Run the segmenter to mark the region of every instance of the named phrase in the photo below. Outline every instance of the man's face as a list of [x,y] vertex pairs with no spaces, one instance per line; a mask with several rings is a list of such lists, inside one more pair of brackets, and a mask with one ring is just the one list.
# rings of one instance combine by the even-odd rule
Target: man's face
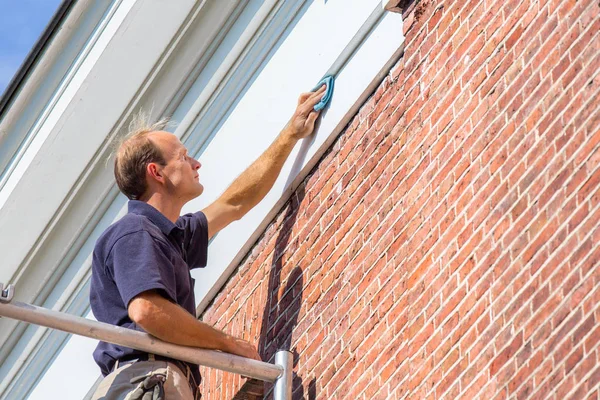
[[162,173],[165,178],[168,192],[179,199],[186,202],[202,194],[204,187],[200,184],[198,171],[202,165],[196,160],[189,155],[186,148],[175,135],[168,132],[158,131],[151,134],[150,138],[161,150],[167,164],[162,167]]

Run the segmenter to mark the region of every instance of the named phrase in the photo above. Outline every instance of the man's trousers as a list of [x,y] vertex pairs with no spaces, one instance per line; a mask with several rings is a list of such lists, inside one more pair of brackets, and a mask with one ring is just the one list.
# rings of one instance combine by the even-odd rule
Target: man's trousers
[[102,380],[92,398],[92,400],[130,400],[141,399],[140,393],[154,390],[149,386],[147,382],[156,383],[160,380],[164,395],[164,400],[194,400],[194,396],[187,375],[191,371],[183,371],[174,364],[164,361],[158,361],[139,361],[122,365],[117,365],[116,369]]

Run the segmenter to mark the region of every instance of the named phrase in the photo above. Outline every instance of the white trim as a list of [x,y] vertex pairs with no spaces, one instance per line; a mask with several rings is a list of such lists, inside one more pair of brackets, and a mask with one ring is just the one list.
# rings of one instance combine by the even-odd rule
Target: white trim
[[6,108],[0,121],[0,170],[4,176],[8,163],[12,162],[15,155],[36,119],[46,106],[58,86],[87,42],[88,37],[97,29],[98,21],[102,20],[106,11],[115,0],[108,2],[97,2],[90,0],[80,0],[75,2],[71,9],[58,26],[51,41],[47,45],[47,49],[41,53],[39,61],[33,68],[26,80],[22,81],[22,87],[17,93],[10,107]]
[[185,136],[189,137],[190,129],[198,117],[201,112],[220,89],[222,82],[227,76],[233,66],[242,54],[247,48],[261,26],[271,13],[273,9],[279,2],[278,0],[266,0],[253,17],[248,25],[238,40],[214,73],[200,94],[194,102],[189,110],[187,110],[183,119],[178,125],[175,134],[185,140]]
[[136,0],[117,0],[109,10],[105,19],[101,22],[65,77],[49,102],[15,154],[0,176],[0,208],[2,208],[14,189],[48,137],[56,124],[65,111],[71,100],[86,78],[129,11]]
[[[7,377],[0,382],[0,399],[9,399],[26,398],[46,371],[52,366],[52,361],[71,337],[67,334],[32,325],[20,324],[18,332],[19,342],[13,347],[9,357],[5,360],[0,368],[0,375]],[[90,312],[89,297],[89,287],[91,271],[91,254],[96,239],[114,220],[122,217],[122,205],[115,200],[105,212],[101,220],[93,224],[94,228],[81,248],[73,257],[65,272],[58,283],[54,286],[51,294],[42,305],[46,307],[81,316]]]
[[[103,160],[98,158],[111,151],[105,139],[129,102],[130,96],[136,96],[146,77],[164,51],[188,14],[183,1],[180,7],[174,8],[162,1],[138,1],[102,52],[102,56],[81,84],[79,89],[69,100],[69,105],[59,118],[51,133],[0,211],[0,223],[3,227],[0,248],[4,258],[1,280],[20,284],[23,300],[31,301],[47,290],[41,282],[56,280],[57,266],[61,264],[72,243],[78,240],[77,234],[87,228],[80,223],[91,218],[94,208],[101,204],[103,197],[111,191],[111,173],[105,173]],[[173,21],[169,30],[165,24],[156,37],[148,36],[148,47],[136,45],[137,39],[136,30],[146,31],[164,17],[171,15]],[[136,61],[128,63],[132,71],[122,70],[117,62],[129,51]],[[99,76],[115,76],[122,75],[125,82],[100,82]],[[70,237],[61,243],[55,235],[57,229],[65,225],[65,233]],[[86,184],[101,183],[90,191],[94,196],[90,199],[84,199],[88,194]],[[82,99],[91,98],[98,108],[90,108]],[[102,175],[104,183],[88,181],[96,175]],[[78,215],[65,221],[64,216],[77,210]],[[40,251],[45,248],[53,254],[40,257]],[[122,97],[112,98],[117,89],[121,89]],[[42,191],[49,182],[52,190]],[[4,337],[5,330],[0,328],[0,339]],[[189,7],[195,6],[192,0],[186,2]],[[76,200],[89,200],[84,203],[72,203]],[[92,159],[91,169],[85,169]],[[0,326],[4,327],[6,321],[0,321]],[[18,237],[8,232],[19,232]],[[153,45],[160,46],[149,51]]]
[[[64,346],[59,348],[56,357],[52,359],[51,364],[47,364],[42,376],[36,378],[34,374],[28,372],[24,375],[27,379],[21,392],[11,393],[9,398],[14,399],[43,400],[52,399],[63,399],[70,398],[79,400],[86,396],[90,387],[95,386],[98,379],[101,375],[96,364],[90,356],[98,341],[81,336],[64,334]],[[94,319],[91,311],[84,314],[87,319]],[[64,388],[64,394],[55,392],[57,387]],[[52,335],[57,334],[54,330]]]

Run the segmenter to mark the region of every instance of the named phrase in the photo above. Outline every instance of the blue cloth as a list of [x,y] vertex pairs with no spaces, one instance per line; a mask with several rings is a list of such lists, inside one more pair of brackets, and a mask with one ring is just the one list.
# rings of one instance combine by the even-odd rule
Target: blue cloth
[[327,76],[321,80],[312,90],[313,92],[317,90],[324,84],[327,86],[326,91],[320,102],[315,105],[314,108],[315,111],[319,111],[323,109],[327,106],[330,101],[333,94],[334,86],[334,76]]
[[[190,269],[205,267],[207,263],[208,243],[208,223],[205,215],[201,212],[181,216],[175,224],[149,204],[139,201],[133,200],[128,203],[128,214],[107,229],[97,241],[93,255],[90,294],[91,308],[97,320],[107,323],[144,332],[142,328],[138,326],[129,318],[127,309],[130,301],[136,296],[146,291],[155,290],[166,298],[178,304],[195,316],[194,280],[190,274]],[[116,360],[126,361],[140,357],[144,352],[100,341],[94,353],[94,358],[104,376],[108,375],[113,369]],[[189,364],[197,383],[201,381],[198,366]]]

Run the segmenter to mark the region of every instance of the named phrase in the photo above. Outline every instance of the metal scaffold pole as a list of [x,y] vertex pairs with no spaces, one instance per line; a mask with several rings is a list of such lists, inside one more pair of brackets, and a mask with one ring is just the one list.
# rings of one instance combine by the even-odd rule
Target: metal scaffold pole
[[276,354],[276,364],[272,364],[217,351],[207,350],[164,342],[146,333],[128,329],[24,303],[11,301],[14,295],[14,288],[11,284],[5,288],[0,282],[0,317],[5,317],[99,340],[204,366],[218,369],[269,382],[275,383],[275,400],[291,400],[292,355],[286,351],[281,351]]
[[283,374],[276,380],[274,390],[274,400],[287,400],[292,398],[293,360],[293,355],[290,351],[280,350],[275,354],[275,364],[283,367]]

